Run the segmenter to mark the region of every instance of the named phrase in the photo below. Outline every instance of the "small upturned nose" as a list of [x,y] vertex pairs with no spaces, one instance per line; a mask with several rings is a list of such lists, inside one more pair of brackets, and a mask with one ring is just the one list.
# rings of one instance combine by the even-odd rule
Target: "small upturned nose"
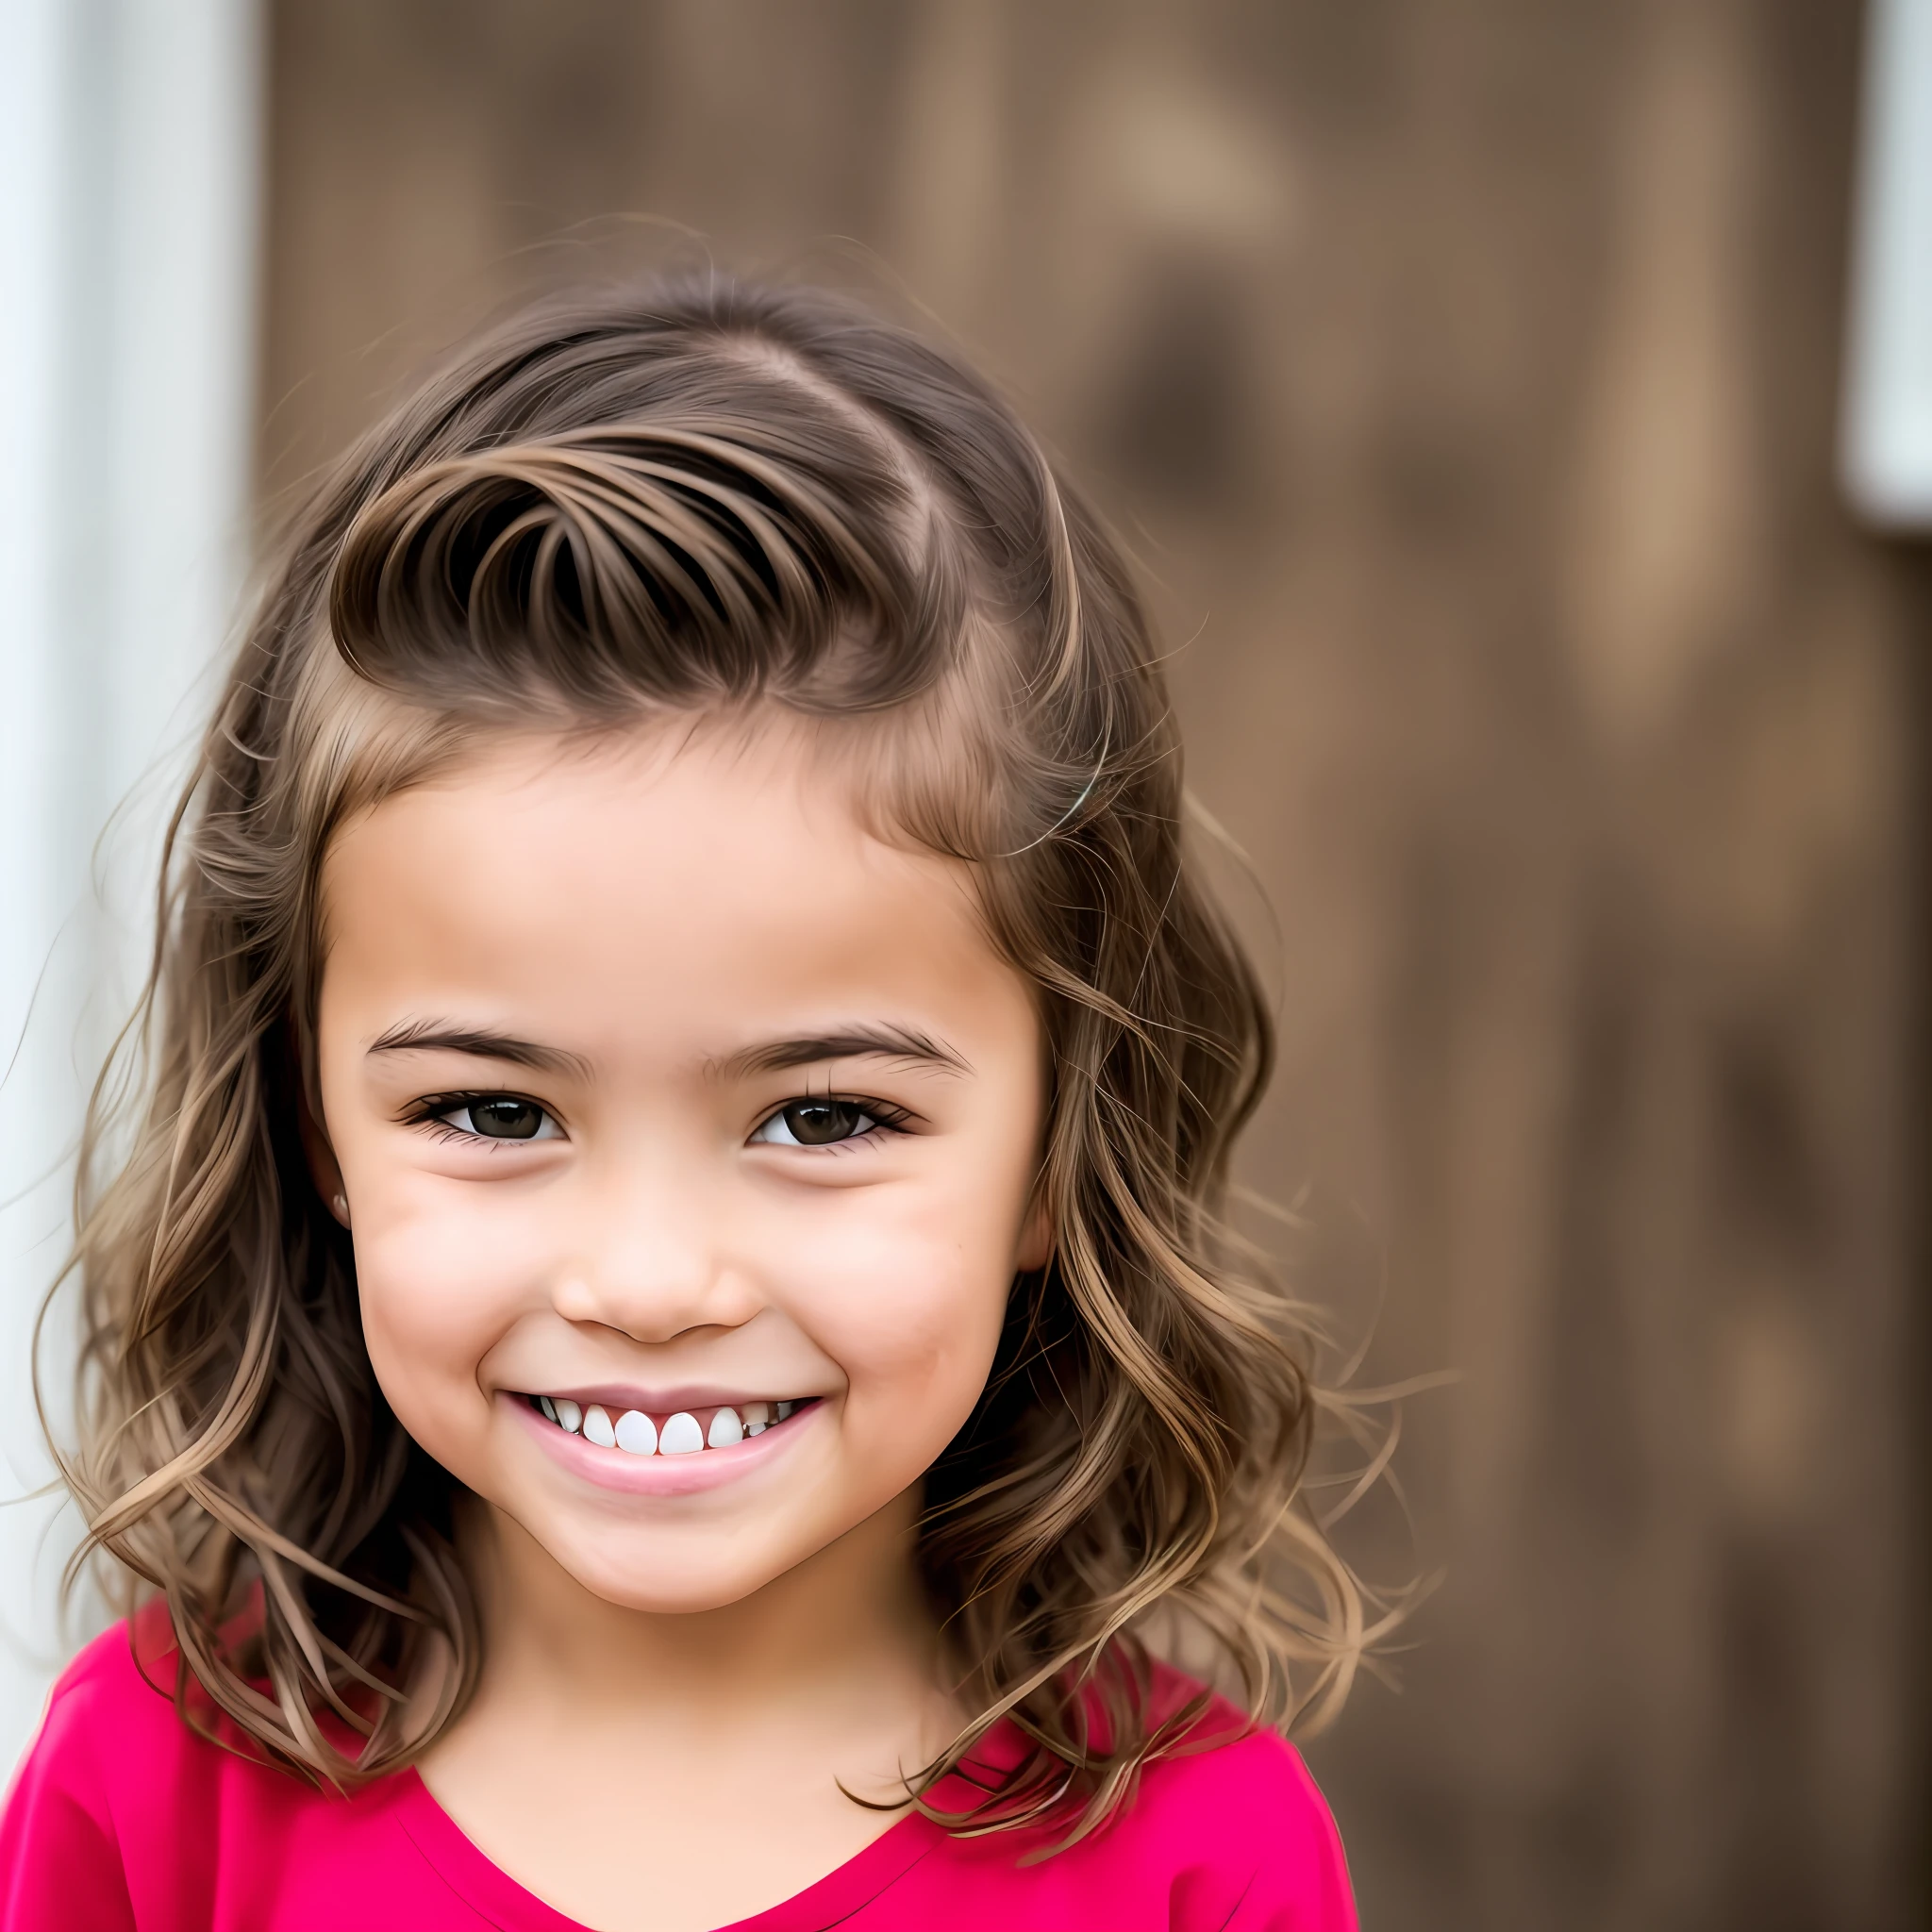
[[663,1343],[696,1327],[739,1325],[756,1312],[757,1297],[740,1271],[729,1267],[720,1250],[707,1191],[665,1175],[641,1174],[633,1168],[612,1178],[596,1204],[586,1204],[584,1230],[591,1236],[559,1270],[550,1295],[557,1312],[573,1323],[605,1325],[643,1343]]

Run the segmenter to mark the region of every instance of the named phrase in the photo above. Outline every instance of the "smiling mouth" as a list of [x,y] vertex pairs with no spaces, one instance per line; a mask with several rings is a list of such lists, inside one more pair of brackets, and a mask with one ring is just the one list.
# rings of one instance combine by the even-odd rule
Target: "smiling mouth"
[[772,1402],[758,1401],[657,1414],[630,1408],[613,1416],[606,1407],[546,1394],[523,1396],[528,1407],[564,1433],[578,1434],[593,1445],[637,1457],[692,1455],[734,1446],[786,1423],[819,1401],[819,1397]]

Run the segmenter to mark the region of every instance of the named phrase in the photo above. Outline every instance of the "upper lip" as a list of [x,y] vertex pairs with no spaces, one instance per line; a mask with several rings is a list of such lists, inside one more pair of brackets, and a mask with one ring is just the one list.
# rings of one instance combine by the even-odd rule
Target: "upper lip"
[[520,1392],[571,1400],[584,1407],[598,1405],[609,1411],[634,1410],[649,1414],[667,1414],[707,1407],[740,1407],[751,1402],[802,1401],[809,1398],[809,1391],[771,1392],[714,1385],[680,1385],[661,1390],[647,1390],[637,1385],[599,1384],[533,1385]]

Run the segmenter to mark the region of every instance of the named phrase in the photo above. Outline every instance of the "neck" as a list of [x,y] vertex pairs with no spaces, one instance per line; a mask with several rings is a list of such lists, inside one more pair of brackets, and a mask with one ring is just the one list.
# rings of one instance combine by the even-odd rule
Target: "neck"
[[693,1614],[653,1613],[613,1605],[585,1589],[510,1517],[480,1507],[465,1537],[480,1592],[486,1663],[478,1702],[538,1703],[601,1727],[636,1725],[764,1730],[825,1724],[845,1724],[888,1704],[903,1709],[908,1699],[938,1707],[938,1633],[920,1587],[914,1561],[917,1490],[908,1492],[813,1557],[739,1602]]
[[485,1663],[475,1699],[418,1761],[429,1793],[494,1862],[581,1920],[616,1926],[702,1927],[757,1913],[859,1853],[904,1813],[915,1775],[952,1740],[964,1714],[939,1689],[939,1636],[924,1606],[914,1560],[917,1489],[742,1601],[682,1616],[624,1609],[589,1592],[517,1524],[477,1503],[459,1532],[481,1598]]

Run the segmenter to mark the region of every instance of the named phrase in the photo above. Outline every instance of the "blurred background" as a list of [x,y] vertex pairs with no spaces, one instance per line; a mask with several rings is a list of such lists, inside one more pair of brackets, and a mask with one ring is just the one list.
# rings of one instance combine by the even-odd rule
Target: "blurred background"
[[[258,529],[440,348],[521,293],[690,259],[855,287],[955,342],[1002,382],[1135,545],[1170,641],[1194,788],[1253,864],[1233,886],[1277,991],[1283,1063],[1243,1172],[1301,1214],[1287,1257],[1372,1384],[1456,1368],[1459,1382],[1405,1404],[1400,1509],[1367,1512],[1353,1551],[1372,1576],[1443,1571],[1388,1686],[1371,1681],[1308,1756],[1339,1812],[1370,1932],[1915,1928],[1927,1923],[1924,1137],[1929,553],[1840,412],[1858,307],[1898,245],[1855,217],[1905,27],[1927,44],[1923,1],[1535,0],[0,0],[11,66],[0,78],[3,625],[0,652],[0,1050],[21,1040],[0,1111],[8,1392],[0,1436],[21,1491],[45,1479],[25,1382],[25,1323],[58,1257],[76,1099],[142,944],[140,883]],[[57,1623],[52,1582],[74,1528],[41,1502],[0,1523],[0,1755],[17,1751],[88,1607]],[[1907,240],[1905,278],[1932,276],[1932,225]],[[1867,425],[1899,420],[1853,382]]]

